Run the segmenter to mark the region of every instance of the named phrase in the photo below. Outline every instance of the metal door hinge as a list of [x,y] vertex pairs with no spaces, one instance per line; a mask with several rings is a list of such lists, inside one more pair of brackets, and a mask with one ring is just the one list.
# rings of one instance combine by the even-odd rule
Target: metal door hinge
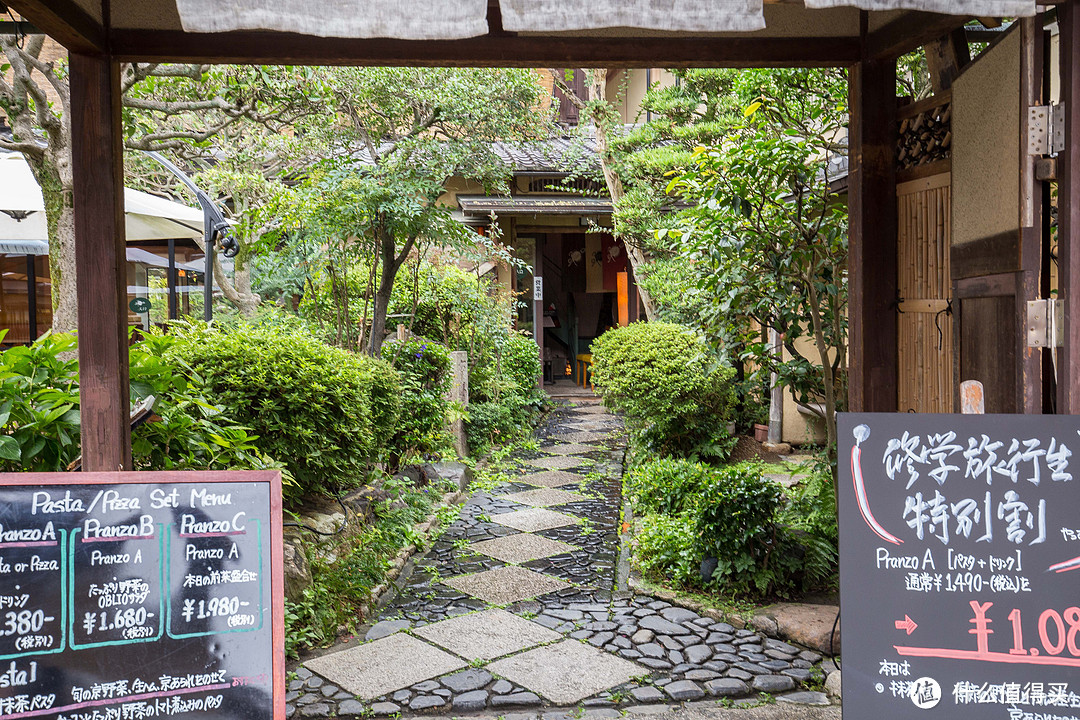
[[1044,155],[1055,155],[1063,151],[1065,147],[1065,105],[1060,103],[1054,105],[1034,106],[1029,108],[1028,115],[1028,154],[1037,156]]
[[1044,299],[1027,302],[1027,321],[1026,326],[1028,347],[1037,348],[1062,347],[1064,343],[1064,304],[1055,299]]

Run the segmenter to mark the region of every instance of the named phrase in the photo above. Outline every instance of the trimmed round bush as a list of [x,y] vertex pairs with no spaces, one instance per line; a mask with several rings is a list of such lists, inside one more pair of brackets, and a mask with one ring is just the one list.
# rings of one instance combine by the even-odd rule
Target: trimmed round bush
[[386,361],[356,355],[324,344],[306,336],[272,328],[244,325],[229,331],[193,327],[181,333],[169,351],[169,357],[181,363],[202,380],[202,386],[214,403],[224,406],[229,415],[259,436],[258,445],[263,452],[286,464],[297,482],[288,493],[292,498],[313,491],[336,491],[358,484],[395,432],[399,412],[401,391],[397,374]]
[[607,406],[624,413],[636,442],[651,453],[662,456],[726,459],[732,446],[726,427],[735,406],[734,370],[721,364],[700,335],[687,327],[669,323],[636,323],[610,330],[592,344],[594,385],[599,389]]

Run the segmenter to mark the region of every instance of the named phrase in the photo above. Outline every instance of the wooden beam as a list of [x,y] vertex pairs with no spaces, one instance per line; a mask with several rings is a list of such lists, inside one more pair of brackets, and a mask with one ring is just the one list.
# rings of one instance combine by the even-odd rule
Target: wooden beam
[[192,34],[175,31],[141,31],[114,29],[110,34],[111,51],[119,61],[155,61],[270,64],[418,66],[451,65],[485,67],[845,67],[860,59],[861,41],[856,37],[765,38],[761,37],[598,37],[489,35],[465,40],[415,41],[385,39],[350,40],[331,38],[316,38],[289,33],[239,32],[212,34]]
[[923,12],[910,12],[868,35],[865,48],[866,57],[871,60],[893,60],[926,44],[948,35],[954,31],[963,27],[969,18],[965,16],[947,15]]
[[79,347],[83,469],[89,471],[131,470],[127,319],[127,288],[123,191],[123,155],[119,64],[107,56],[70,55],[71,121],[79,325]]
[[1058,395],[1058,412],[1064,414],[1080,414],[1080,0],[1071,0],[1057,8],[1058,13],[1061,80],[1061,100],[1065,107],[1065,126],[1066,148],[1058,157],[1058,213],[1059,296],[1064,303],[1065,330],[1064,347],[1058,358],[1057,367]]
[[1042,262],[1042,183],[1035,178],[1035,157],[1026,152],[1029,129],[1029,118],[1026,108],[1043,104],[1043,19],[1041,15],[1033,18],[1019,19],[1021,36],[1020,89],[1021,124],[1019,141],[1021,152],[1019,187],[1020,208],[1019,229],[1019,272],[1017,277],[1016,318],[1013,331],[1018,363],[1016,382],[1017,411],[1027,414],[1041,414],[1043,410],[1042,349],[1027,347],[1027,302],[1040,298],[1040,282]]
[[849,76],[850,100],[849,149],[851,171],[849,185],[849,343],[850,367],[848,407],[850,411],[896,412],[897,408],[898,366],[896,299],[898,288],[896,169],[896,62],[867,60],[854,65]]
[[103,52],[107,44],[106,33],[103,26],[72,0],[4,0],[4,4],[72,52],[91,54]]
[[939,95],[951,89],[953,81],[971,61],[967,40],[964,29],[960,28],[937,40],[927,44],[924,48],[928,67],[931,77],[934,94]]

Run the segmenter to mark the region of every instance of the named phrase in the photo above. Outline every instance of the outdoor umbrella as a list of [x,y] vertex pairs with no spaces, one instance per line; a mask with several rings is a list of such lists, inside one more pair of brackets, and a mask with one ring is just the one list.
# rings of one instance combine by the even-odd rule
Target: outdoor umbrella
[[[25,160],[19,153],[0,155],[0,253],[21,254],[47,254],[47,248],[42,252],[27,249],[39,246],[26,243],[47,242],[48,238],[43,199],[38,185]],[[127,240],[200,239],[203,234],[203,210],[125,187],[126,231]]]

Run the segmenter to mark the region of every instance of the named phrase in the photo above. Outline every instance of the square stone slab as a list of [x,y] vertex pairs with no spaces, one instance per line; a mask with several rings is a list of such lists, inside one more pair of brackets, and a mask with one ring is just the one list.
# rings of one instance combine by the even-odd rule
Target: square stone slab
[[490,660],[544,643],[562,639],[561,634],[501,609],[489,609],[456,617],[417,628],[416,633],[425,639],[470,660]]
[[580,519],[574,516],[540,508],[530,508],[508,513],[503,513],[492,516],[492,522],[524,532],[533,532],[561,527],[579,523]]
[[572,552],[581,549],[576,546],[562,542],[527,533],[521,533],[471,544],[469,549],[508,563],[520,564],[528,561]]
[[494,605],[501,605],[521,600],[528,599],[559,590],[574,587],[570,583],[517,566],[506,566],[472,575],[460,576],[441,581],[442,583]]
[[556,705],[569,705],[640,676],[648,675],[650,671],[644,667],[578,641],[567,640],[556,644],[542,647],[492,663],[488,666],[489,670],[542,696]]
[[521,482],[540,487],[549,488],[555,488],[571,484],[577,485],[585,480],[584,476],[578,474],[560,471],[547,471],[514,478],[516,482]]
[[528,465],[548,469],[565,469],[577,467],[586,464],[591,464],[592,461],[580,457],[556,455],[526,461]]
[[601,449],[594,445],[587,445],[576,443],[563,443],[541,448],[542,451],[553,455],[576,455],[594,452]]
[[540,507],[558,505],[584,500],[584,496],[578,493],[546,488],[509,494],[501,497],[505,500],[534,507]]
[[420,640],[403,633],[393,635],[342,651],[328,654],[308,661],[306,667],[365,700],[370,700],[428,679],[438,677],[467,666],[466,662]]

